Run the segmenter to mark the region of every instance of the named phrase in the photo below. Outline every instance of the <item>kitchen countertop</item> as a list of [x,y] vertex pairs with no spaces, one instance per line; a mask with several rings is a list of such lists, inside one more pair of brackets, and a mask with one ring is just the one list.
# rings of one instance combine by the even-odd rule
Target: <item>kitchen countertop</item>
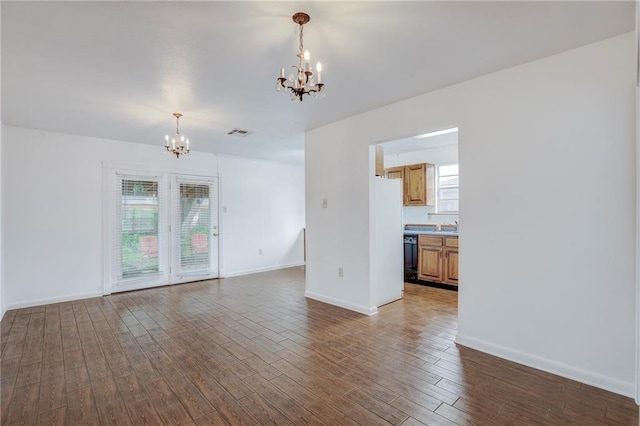
[[405,235],[428,235],[439,236],[458,237],[458,232],[448,231],[422,231],[406,230],[402,233]]

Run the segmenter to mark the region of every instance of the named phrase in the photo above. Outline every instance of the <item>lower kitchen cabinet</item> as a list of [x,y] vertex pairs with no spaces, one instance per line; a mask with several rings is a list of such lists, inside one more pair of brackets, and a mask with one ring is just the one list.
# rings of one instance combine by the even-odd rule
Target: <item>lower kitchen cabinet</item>
[[444,282],[449,284],[458,285],[458,250],[445,249],[444,268]]
[[458,237],[444,237],[429,235],[418,235],[418,280],[442,283],[453,285],[458,285]]
[[434,281],[442,281],[442,249],[440,248],[428,246],[419,246],[418,259],[419,259],[418,278],[419,280]]

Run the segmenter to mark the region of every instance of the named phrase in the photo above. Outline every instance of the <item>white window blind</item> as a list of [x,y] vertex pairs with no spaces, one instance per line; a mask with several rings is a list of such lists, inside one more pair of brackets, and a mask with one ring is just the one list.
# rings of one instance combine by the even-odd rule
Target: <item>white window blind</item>
[[438,187],[437,192],[437,211],[441,213],[457,213],[459,209],[459,187],[458,164],[450,164],[448,165],[442,165],[438,166],[438,178],[437,183]]
[[116,276],[122,279],[133,278],[141,275],[159,272],[159,245],[160,181],[152,179],[118,176],[117,183],[117,190],[119,202],[117,206],[116,221],[118,225],[115,238],[116,262]]
[[187,182],[178,180],[178,203],[174,203],[174,220],[179,219],[177,232],[174,233],[174,238],[178,238],[179,248],[179,272],[209,271],[211,265],[210,256],[211,234],[211,184],[207,182]]

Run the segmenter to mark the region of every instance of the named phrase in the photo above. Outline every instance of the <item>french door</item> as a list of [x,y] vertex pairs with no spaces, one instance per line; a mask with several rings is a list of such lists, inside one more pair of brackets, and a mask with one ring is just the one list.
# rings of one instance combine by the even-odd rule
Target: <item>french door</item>
[[171,174],[132,173],[127,171],[105,170],[105,259],[104,294],[109,293],[218,277],[218,180],[214,177]]
[[213,278],[218,276],[218,254],[217,246],[219,233],[217,215],[217,201],[216,180],[211,179],[179,176],[173,175],[171,185],[171,223],[170,227],[171,243],[171,283],[190,281],[206,278]]

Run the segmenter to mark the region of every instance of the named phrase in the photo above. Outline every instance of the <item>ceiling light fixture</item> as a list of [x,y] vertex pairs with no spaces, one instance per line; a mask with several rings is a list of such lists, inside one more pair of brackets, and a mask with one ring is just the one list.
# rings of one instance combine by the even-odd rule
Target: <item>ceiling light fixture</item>
[[171,138],[167,135],[165,135],[165,148],[167,152],[176,156],[177,159],[181,155],[185,155],[189,153],[190,149],[190,144],[189,139],[185,139],[185,136],[180,133],[179,126],[179,120],[182,114],[178,112],[172,114],[176,117],[176,130],[175,135]]
[[321,81],[322,64],[319,61],[316,66],[317,74],[316,80],[313,79],[313,73],[310,61],[310,55],[309,51],[304,49],[303,40],[303,25],[310,21],[310,17],[307,13],[298,12],[292,16],[293,21],[300,26],[299,31],[299,51],[297,55],[299,62],[297,66],[291,66],[292,70],[287,80],[285,76],[285,68],[280,68],[280,75],[277,80],[276,90],[284,94],[290,91],[291,101],[301,102],[304,94],[323,97],[325,92],[322,92],[324,85]]
[[447,129],[419,135],[415,136],[414,137],[414,138],[419,139],[425,138],[442,135],[457,132],[459,128],[455,127],[453,128]]

